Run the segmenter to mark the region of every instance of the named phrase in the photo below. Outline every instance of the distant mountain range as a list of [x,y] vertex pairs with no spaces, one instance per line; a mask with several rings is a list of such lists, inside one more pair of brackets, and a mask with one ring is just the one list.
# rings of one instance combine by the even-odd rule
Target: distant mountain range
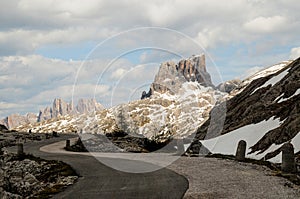
[[172,138],[188,135],[194,132],[196,128],[202,124],[207,118],[211,109],[217,102],[222,100],[226,93],[218,90],[212,85],[210,75],[207,73],[204,54],[181,60],[177,63],[173,62],[165,62],[161,64],[159,71],[156,75],[148,93],[144,92],[143,99],[120,105],[107,109],[97,111],[96,114],[83,114],[76,116],[66,115],[57,119],[28,124],[15,128],[19,131],[27,131],[30,129],[34,132],[47,132],[51,131],[64,132],[75,131],[79,132],[112,134],[122,131],[138,136],[142,136],[159,142],[163,142]]
[[5,126],[9,129],[12,129],[22,125],[33,124],[44,121],[60,117],[60,116],[69,115],[76,115],[85,113],[89,113],[91,111],[95,111],[102,110],[103,106],[99,103],[97,103],[95,99],[79,99],[78,104],[74,107],[72,102],[68,103],[61,99],[54,99],[53,103],[51,107],[49,106],[41,110],[40,110],[38,114],[32,113],[27,113],[26,115],[14,114],[10,115],[0,121],[0,125],[1,124]]

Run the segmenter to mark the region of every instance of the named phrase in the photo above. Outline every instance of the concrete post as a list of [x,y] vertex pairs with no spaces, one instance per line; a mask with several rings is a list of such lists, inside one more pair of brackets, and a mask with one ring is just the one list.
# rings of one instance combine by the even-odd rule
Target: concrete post
[[291,143],[287,143],[282,146],[282,160],[281,169],[283,173],[292,173],[296,171],[295,158],[294,152],[294,148],[292,144]]
[[71,146],[70,144],[70,140],[66,140],[66,150],[69,150]]
[[17,155],[19,156],[24,154],[23,144],[22,143],[18,143],[17,146]]
[[238,144],[238,146],[236,152],[236,160],[239,161],[243,161],[245,160],[246,148],[246,141],[242,140],[240,140]]

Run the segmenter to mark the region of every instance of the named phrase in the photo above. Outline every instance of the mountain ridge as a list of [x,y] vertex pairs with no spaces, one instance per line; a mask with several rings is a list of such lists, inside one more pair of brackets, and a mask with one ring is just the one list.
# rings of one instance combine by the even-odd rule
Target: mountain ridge
[[[146,138],[163,141],[175,136],[184,136],[192,133],[196,127],[202,123],[208,115],[211,108],[226,94],[215,89],[211,82],[210,75],[206,72],[205,55],[200,55],[181,60],[176,64],[173,62],[163,62],[158,73],[155,77],[153,83],[150,87],[151,95],[143,100],[138,100],[116,106],[111,108],[98,111],[91,115],[83,114],[77,117],[68,116],[58,118],[61,120],[47,122],[43,121],[40,125],[29,125],[18,128],[15,130],[26,130],[30,129],[34,132],[46,132],[53,131],[62,132],[73,131],[87,133],[111,134],[122,131],[132,134],[145,136]],[[154,89],[153,84],[164,85],[166,89]]]
[[64,99],[59,98],[55,98],[52,103],[52,107],[48,106],[43,109],[40,110],[38,114],[32,113],[28,113],[24,115],[17,114],[19,113],[12,114],[0,120],[0,124],[4,125],[6,128],[11,129],[15,128],[21,125],[32,124],[48,120],[69,114],[74,115],[78,114],[87,113],[91,111],[95,111],[103,109],[103,106],[97,102],[96,101],[95,99],[80,99],[78,100],[78,104],[74,107],[72,102],[68,103],[63,100]]

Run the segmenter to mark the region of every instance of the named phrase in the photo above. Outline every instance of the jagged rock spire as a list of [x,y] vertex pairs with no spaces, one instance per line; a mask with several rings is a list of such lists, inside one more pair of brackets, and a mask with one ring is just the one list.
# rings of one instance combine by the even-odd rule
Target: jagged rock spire
[[211,78],[209,74],[206,69],[205,56],[204,54],[196,56],[193,56],[187,59],[180,60],[177,64],[172,61],[164,62],[161,65],[159,71],[155,77],[155,79],[150,88],[149,93],[143,92],[142,99],[148,97],[152,95],[154,91],[156,92],[163,93],[165,92],[176,93],[183,83],[190,81],[198,82],[200,84],[204,86],[209,86],[214,87],[211,81]]

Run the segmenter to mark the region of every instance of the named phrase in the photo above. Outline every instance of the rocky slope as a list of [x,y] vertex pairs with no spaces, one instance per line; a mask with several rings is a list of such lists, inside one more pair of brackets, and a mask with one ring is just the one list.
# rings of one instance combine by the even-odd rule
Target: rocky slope
[[47,107],[41,110],[40,110],[38,114],[30,113],[25,114],[27,115],[13,114],[11,115],[1,120],[0,119],[0,124],[4,125],[5,126],[9,129],[11,129],[22,125],[31,124],[56,118],[62,116],[70,114],[77,114],[88,113],[92,111],[96,111],[104,109],[103,108],[102,104],[97,103],[95,99],[79,99],[77,106],[73,108],[73,104],[72,102],[68,103],[61,99],[54,99],[52,106],[53,107]]
[[134,101],[127,104],[118,105],[118,106],[88,114],[82,114],[78,116],[68,115],[34,124],[27,124],[14,129],[18,131],[27,131],[30,129],[34,132],[50,132],[54,131],[61,132],[74,132],[91,133],[110,134],[116,132],[123,131],[133,135],[142,135],[148,138],[153,139],[157,138],[166,139],[177,134],[182,136],[187,135],[194,131],[208,116],[210,110],[218,100],[221,100],[224,93],[214,90],[213,88],[200,86],[197,82],[186,82],[176,96],[168,93],[161,94],[157,92],[147,99]]
[[20,199],[25,198],[47,198],[54,194],[75,183],[78,178],[77,174],[74,172],[70,166],[58,161],[52,161],[36,158],[30,155],[24,155],[21,157],[16,155],[3,153],[5,154],[0,154],[0,198],[16,198]]
[[[193,153],[199,153],[199,148],[202,143],[207,148],[212,151],[222,153],[222,149],[226,153],[234,153],[237,142],[241,139],[249,140],[247,152],[254,157],[267,158],[271,158],[281,152],[272,153],[281,147],[283,143],[291,141],[295,146],[295,152],[300,151],[300,135],[299,137],[300,128],[300,58],[287,65],[277,65],[275,73],[265,76],[261,72],[247,79],[244,83],[250,82],[247,86],[243,87],[237,92],[235,96],[230,99],[226,102],[214,107],[210,115],[210,119],[205,122],[196,132],[196,138],[190,150]],[[225,106],[228,112],[222,117],[211,117],[212,113],[216,113]],[[200,141],[208,137],[218,137],[210,140]]]

